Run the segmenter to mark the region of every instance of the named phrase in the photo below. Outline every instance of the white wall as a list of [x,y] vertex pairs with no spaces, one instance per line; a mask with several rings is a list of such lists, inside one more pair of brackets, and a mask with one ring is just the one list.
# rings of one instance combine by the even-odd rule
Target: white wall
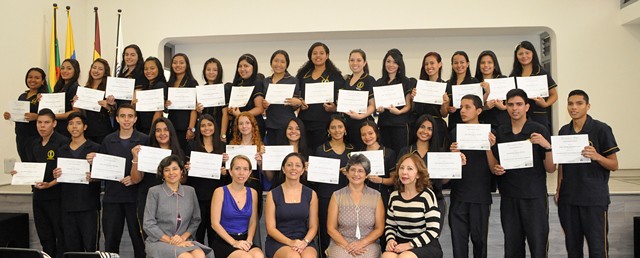
[[[591,115],[609,123],[613,128],[622,151],[619,156],[621,168],[640,168],[640,159],[635,158],[640,152],[640,142],[633,132],[640,124],[629,104],[636,102],[640,90],[636,77],[640,61],[640,27],[636,25],[621,25],[630,20],[628,12],[621,14],[618,1],[582,0],[565,1],[543,0],[534,2],[489,0],[483,1],[464,0],[458,1],[414,1],[392,2],[383,0],[361,1],[327,0],[320,2],[275,0],[218,1],[196,0],[175,2],[166,0],[148,1],[105,0],[72,1],[59,1],[58,26],[61,52],[64,52],[66,18],[63,7],[71,4],[76,50],[83,69],[81,81],[85,80],[91,58],[93,38],[93,6],[100,7],[103,55],[112,62],[114,53],[116,9],[123,9],[124,43],[138,43],[145,55],[160,55],[165,38],[282,33],[304,33],[344,31],[379,30],[382,37],[390,30],[437,29],[511,28],[548,27],[555,42],[553,72],[559,85],[560,100],[555,110],[556,124],[569,122],[564,99],[567,93],[574,88],[582,88],[592,95]],[[45,1],[6,2],[0,19],[6,39],[0,42],[0,49],[4,49],[2,68],[5,75],[5,94],[0,95],[0,104],[15,98],[24,90],[24,73],[31,66],[47,67],[51,12],[51,2]],[[454,45],[455,38],[439,37],[429,41],[421,51],[405,55],[410,74],[415,75],[416,61],[429,49],[441,50],[444,58],[448,59],[452,49],[466,49],[474,60],[480,49],[492,48],[481,43],[500,45],[501,64],[509,71],[510,55],[502,50],[502,46],[513,46],[518,40],[508,37],[493,36],[488,38],[464,37]],[[373,70],[378,74],[380,57],[386,49],[398,45],[382,40],[367,50],[372,42],[351,42],[347,40],[318,38],[329,43],[333,53],[332,58],[345,70],[346,53],[353,48],[359,47],[369,51]],[[265,61],[277,45],[241,43],[224,58],[225,68],[231,73],[237,57],[241,52],[252,52],[260,55],[261,67],[266,68]],[[0,128],[2,135],[0,157],[16,157],[12,127],[6,122]],[[297,63],[292,62],[293,71],[300,63],[298,56],[304,54],[311,41],[301,42],[284,42]],[[194,57],[194,70],[198,74],[203,57]],[[206,54],[203,46],[194,46],[190,51]],[[634,2],[629,8],[637,9],[639,4]]]

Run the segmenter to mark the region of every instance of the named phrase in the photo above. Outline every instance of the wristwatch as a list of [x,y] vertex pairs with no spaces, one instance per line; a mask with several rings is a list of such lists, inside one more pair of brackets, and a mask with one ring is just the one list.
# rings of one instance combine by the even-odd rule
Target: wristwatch
[[303,240],[307,245],[311,242],[305,238]]
[[189,128],[187,129],[193,133],[195,133],[195,128]]
[[219,136],[223,139],[226,139],[226,134],[221,134],[221,136]]

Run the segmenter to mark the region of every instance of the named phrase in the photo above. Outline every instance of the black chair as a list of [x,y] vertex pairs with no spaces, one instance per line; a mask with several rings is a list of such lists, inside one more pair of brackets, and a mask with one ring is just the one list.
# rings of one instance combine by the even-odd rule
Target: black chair
[[0,247],[0,257],[7,258],[43,258],[45,257],[41,251],[35,249],[15,248],[10,248]]

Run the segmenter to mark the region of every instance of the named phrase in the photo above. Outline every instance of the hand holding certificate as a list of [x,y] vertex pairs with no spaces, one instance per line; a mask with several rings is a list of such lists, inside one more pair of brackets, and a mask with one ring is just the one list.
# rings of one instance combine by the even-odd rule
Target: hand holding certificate
[[255,87],[256,86],[233,86],[232,85],[230,98],[228,106],[233,108],[235,107],[240,108],[245,107],[250,99],[251,96]]
[[490,150],[489,134],[491,131],[491,124],[466,124],[458,123],[456,131],[456,141],[458,144],[458,150]]
[[267,89],[265,100],[271,104],[285,104],[285,99],[293,97],[296,84],[269,84]]
[[95,112],[100,112],[101,108],[102,108],[98,102],[104,99],[105,93],[104,91],[97,90],[85,87],[78,87],[76,95],[78,97],[73,106],[76,108],[82,109]]
[[11,117],[11,121],[15,122],[19,122],[28,123],[28,122],[25,117],[25,114],[30,113],[30,102],[28,101],[21,101],[13,100],[9,102],[9,110],[8,108]]
[[224,84],[213,84],[215,85],[210,85],[196,86],[196,90],[197,102],[203,105],[203,107],[213,107],[224,106],[226,103],[225,97]]
[[427,159],[428,163],[427,165],[429,173],[429,178],[436,179],[462,179],[462,161],[461,154],[457,152],[427,152]]
[[367,109],[369,91],[339,90],[337,105],[337,112],[347,113],[351,111],[361,114],[366,113]]
[[62,173],[58,179],[57,177],[57,182],[61,183],[88,184],[89,183],[86,179],[86,173],[90,171],[90,167],[88,161],[85,159],[58,158],[57,162],[58,168],[62,169]]
[[33,185],[44,180],[44,176],[46,167],[46,163],[17,162],[16,162],[13,169],[17,172],[12,177],[11,185]]
[[225,164],[226,169],[230,169],[231,162],[235,156],[239,155],[243,155],[249,158],[253,170],[257,170],[257,162],[255,158],[257,151],[257,146],[255,145],[227,145],[226,148],[226,152],[228,155],[228,160]]
[[414,98],[414,102],[441,105],[443,104],[443,96],[446,92],[446,83],[435,82],[423,80],[418,80],[416,86],[416,95]]
[[136,111],[145,112],[164,111],[164,89],[154,89],[152,90],[139,90],[135,93],[137,101],[135,105]]
[[282,163],[286,155],[287,155],[293,152],[293,145],[284,145],[282,146],[265,146],[265,151],[262,155],[262,170],[269,170],[280,171]]
[[370,162],[370,167],[371,171],[369,175],[383,176],[385,175],[384,152],[383,150],[377,150],[373,151],[365,151],[351,152],[350,155],[352,156],[356,154],[361,154],[368,158]]
[[545,97],[549,97],[549,91],[548,86],[547,75],[540,75],[538,76],[520,77],[516,77],[517,88],[524,90],[529,98]]
[[41,98],[38,107],[39,107],[38,111],[42,110],[43,109],[48,108],[52,110],[54,114],[61,114],[65,113],[65,93],[43,93],[42,95],[41,93]]
[[167,108],[174,110],[195,110],[196,106],[196,88],[181,88],[169,87],[168,90],[168,100],[171,101],[171,105]]
[[375,104],[376,107],[381,107],[388,108],[392,106],[397,107],[406,105],[405,94],[404,95],[402,84],[394,84],[396,85],[380,86],[373,87]]
[[523,141],[519,141],[506,143],[502,143],[498,144],[498,149],[500,160],[500,164],[505,170],[512,169],[528,168],[533,167],[533,147],[532,143],[528,139]]
[[133,95],[135,84],[135,79],[123,78],[111,77],[107,77],[106,90],[106,96],[110,96],[113,95],[115,99],[126,100],[133,100]]
[[166,157],[171,155],[171,149],[164,149],[146,146],[141,146],[140,151],[138,155],[138,170],[141,171],[154,174],[157,173],[158,166],[160,163],[160,161]]
[[452,86],[453,106],[457,108],[460,108],[461,102],[462,97],[469,94],[478,96],[482,101],[484,106],[483,90],[479,83],[475,84],[456,85]]
[[506,95],[509,90],[516,88],[515,82],[512,76],[508,78],[487,79],[483,80],[488,83],[489,83],[490,91],[489,95],[487,99],[490,100],[506,100]]
[[308,173],[307,177],[308,181],[321,183],[334,184],[339,184],[340,163],[339,159],[324,158],[322,157],[310,156],[309,158]]
[[589,140],[587,134],[580,134],[574,135],[551,136],[551,140],[553,148],[552,152],[553,160],[555,164],[562,164],[585,163],[590,163],[591,159],[582,156],[582,152],[586,146],[589,146]]
[[334,102],[334,83],[332,80],[331,82],[315,83],[305,83],[305,94],[304,99],[306,104],[319,104],[331,102]]
[[119,181],[124,178],[125,172],[125,165],[126,159],[121,157],[98,153],[97,152],[94,158],[93,158],[91,170],[91,178],[107,180],[114,181]]
[[218,154],[213,154],[201,152],[192,151],[190,155],[190,165],[189,176],[210,179],[220,179],[220,169],[222,166],[222,155]]

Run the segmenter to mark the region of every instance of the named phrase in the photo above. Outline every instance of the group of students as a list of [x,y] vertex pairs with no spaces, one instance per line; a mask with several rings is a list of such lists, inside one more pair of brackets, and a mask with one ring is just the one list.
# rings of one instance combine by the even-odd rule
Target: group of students
[[[98,243],[100,210],[106,251],[118,253],[125,220],[136,257],[155,256],[202,257],[213,250],[217,257],[262,257],[263,253],[253,242],[259,217],[266,216],[268,234],[265,250],[268,257],[326,257],[442,257],[438,237],[448,211],[442,189],[447,182],[451,188],[449,215],[454,257],[467,257],[470,238],[474,257],[486,257],[489,211],[496,180],[501,196],[501,215],[506,257],[524,257],[526,239],[532,257],[546,257],[549,231],[546,174],[556,170],[551,157],[550,124],[545,110],[557,100],[556,84],[548,74],[549,97],[531,99],[520,89],[509,91],[506,101],[486,100],[491,87],[484,79],[503,77],[494,53],[485,50],[479,56],[475,77],[471,76],[467,53],[456,51],[451,58],[452,73],[441,105],[414,103],[416,79],[406,77],[402,53],[396,49],[389,50],[383,60],[382,78],[376,80],[369,75],[365,52],[356,48],[349,55],[349,66],[353,73],[344,77],[329,58],[329,48],[319,41],[310,47],[307,61],[294,77],[288,73],[289,55],[283,50],[274,51],[270,61],[273,75],[266,78],[258,72],[256,57],[248,53],[240,56],[233,82],[225,85],[227,96],[233,87],[256,86],[248,103],[244,108],[224,107],[203,108],[199,103],[195,110],[169,110],[167,119],[162,112],[135,112],[135,101],[116,100],[110,95],[100,102],[101,112],[81,111],[73,107],[80,69],[78,62],[72,59],[64,60],[54,92],[65,92],[67,113],[54,115],[48,108],[37,112],[40,93],[46,93],[47,85],[43,69],[31,68],[24,80],[29,90],[18,98],[31,102],[31,113],[25,114],[26,123],[16,124],[16,142],[21,161],[47,162],[45,179],[34,186],[33,211],[37,232],[45,252],[60,256],[63,251],[95,251]],[[590,100],[585,92],[577,90],[568,95],[568,109],[573,121],[560,130],[560,134],[589,134],[590,144],[582,153],[592,163],[560,165],[556,198],[570,256],[582,252],[583,236],[587,237],[592,257],[607,253],[606,214],[609,202],[607,184],[610,170],[617,170],[617,146],[610,127],[586,115]],[[165,99],[168,87],[195,87],[197,82],[192,75],[188,57],[177,53],[172,59],[170,79],[165,80],[160,61],[152,56],[142,62],[142,53],[135,44],[124,48],[121,76],[135,79],[136,90],[165,88]],[[55,165],[57,157],[86,158],[91,164],[96,152],[126,158],[125,176],[120,182],[91,180],[89,185],[57,184],[55,178],[65,173]],[[366,113],[336,113],[336,103],[305,104],[305,83],[334,82],[336,98],[339,89],[369,91],[369,105]],[[532,168],[505,170],[499,163],[497,144],[529,139],[534,145],[534,163]],[[428,179],[427,152],[461,152],[463,179],[448,180]],[[491,123],[493,132],[488,136],[492,149],[487,151],[457,150],[456,123]],[[229,171],[221,167],[221,180],[188,177],[190,151],[223,154],[223,162],[231,162]],[[340,159],[339,184],[308,183],[304,175],[309,155]],[[523,40],[515,49],[512,76],[545,75],[532,43]],[[138,153],[141,145],[170,149],[173,154],[161,162],[156,175],[137,171]],[[376,107],[372,87],[402,83],[406,106]],[[281,171],[262,171],[261,162],[264,145],[292,145],[295,151],[282,162]],[[424,57],[419,79],[441,82],[442,61],[439,54],[430,51]],[[92,65],[86,87],[104,90],[110,67],[104,59],[96,59]],[[479,81],[484,89],[484,99],[474,95],[463,96],[459,109],[452,106],[452,87]],[[359,150],[384,150],[385,176],[370,176],[370,162],[363,156],[349,154]],[[278,84],[296,84],[295,95],[283,104],[269,104],[262,96]],[[230,161],[224,145],[256,145],[257,168],[253,168],[247,157],[237,156]],[[212,57],[204,63],[203,76],[208,84],[222,84],[222,65]],[[105,193],[100,203],[101,183]],[[264,203],[262,191],[269,191]]]

